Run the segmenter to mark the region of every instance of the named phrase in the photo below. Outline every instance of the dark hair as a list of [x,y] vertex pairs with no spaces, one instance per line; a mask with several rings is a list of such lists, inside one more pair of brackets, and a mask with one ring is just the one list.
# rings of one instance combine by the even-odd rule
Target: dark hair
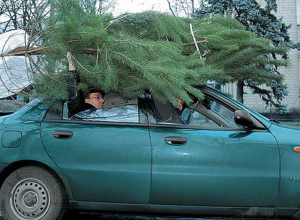
[[101,97],[104,97],[105,93],[103,90],[92,87],[90,87],[86,93],[85,91],[85,98],[88,99],[90,98],[90,94],[93,93],[99,93],[103,96]]

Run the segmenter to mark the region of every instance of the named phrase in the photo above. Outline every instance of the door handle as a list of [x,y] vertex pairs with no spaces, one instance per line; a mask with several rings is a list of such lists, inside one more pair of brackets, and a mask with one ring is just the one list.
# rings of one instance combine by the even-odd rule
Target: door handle
[[167,137],[166,136],[165,141],[168,145],[173,145],[178,146],[185,145],[187,143],[187,139],[184,137]]
[[53,134],[54,137],[58,139],[69,139],[73,136],[73,132],[69,131],[54,131]]

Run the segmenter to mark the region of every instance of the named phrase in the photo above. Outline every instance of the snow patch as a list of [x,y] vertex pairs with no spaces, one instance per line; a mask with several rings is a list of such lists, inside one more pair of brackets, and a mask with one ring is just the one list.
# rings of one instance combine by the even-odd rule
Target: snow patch
[[[21,91],[30,85],[32,80],[32,73],[28,69],[29,63],[28,59],[24,56],[9,56],[3,57],[0,58],[0,98],[5,98],[15,94]],[[24,30],[15,30],[4,33],[0,35],[0,55],[5,55],[11,51],[19,47],[23,47],[27,46],[28,40],[28,36]]]
[[3,55],[4,55],[15,49],[19,47],[25,47],[28,43],[28,39],[29,37],[27,33],[23,30],[15,30],[7,32],[6,32],[0,35],[0,54]]

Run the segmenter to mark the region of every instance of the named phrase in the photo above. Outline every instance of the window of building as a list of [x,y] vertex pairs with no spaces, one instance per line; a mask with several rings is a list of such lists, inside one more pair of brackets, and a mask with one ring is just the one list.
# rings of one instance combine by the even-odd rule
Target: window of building
[[297,20],[297,25],[300,25],[300,0],[296,0],[296,6]]

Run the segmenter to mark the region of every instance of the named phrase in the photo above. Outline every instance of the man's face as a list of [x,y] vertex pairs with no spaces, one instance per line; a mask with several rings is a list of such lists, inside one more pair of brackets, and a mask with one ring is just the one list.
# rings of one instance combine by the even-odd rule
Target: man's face
[[89,98],[84,100],[86,101],[85,102],[90,104],[97,108],[98,109],[102,109],[104,101],[106,101],[103,98],[101,93],[97,92],[93,93],[91,93],[89,94]]

